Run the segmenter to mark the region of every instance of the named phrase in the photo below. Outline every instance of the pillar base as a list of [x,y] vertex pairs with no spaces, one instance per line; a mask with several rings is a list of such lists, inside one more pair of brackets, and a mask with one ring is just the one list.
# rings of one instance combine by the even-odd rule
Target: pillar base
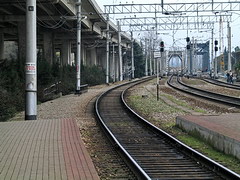
[[37,120],[37,115],[25,115],[25,120]]
[[75,93],[75,95],[79,95],[82,94],[80,90],[76,90]]

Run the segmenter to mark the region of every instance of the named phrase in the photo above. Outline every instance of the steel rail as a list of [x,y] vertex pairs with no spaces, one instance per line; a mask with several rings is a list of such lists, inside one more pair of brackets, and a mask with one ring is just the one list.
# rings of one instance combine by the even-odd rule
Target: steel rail
[[[101,126],[109,139],[114,146],[118,151],[120,154],[128,164],[129,166],[133,171],[139,179],[145,179],[149,180],[151,179],[146,173],[132,157],[120,143],[115,136],[107,126],[101,116],[99,112],[99,103],[102,98],[108,93],[120,87],[133,83],[134,82],[127,82],[129,83],[122,84],[115,87],[101,94],[97,99],[95,103],[95,111]],[[146,81],[149,79],[147,78],[137,83],[141,83],[142,81]]]
[[240,178],[240,176],[189,147],[185,145],[170,135],[150,123],[131,110],[124,100],[124,90],[141,82],[134,82],[132,86],[130,83],[118,86],[104,93],[100,96],[98,98],[95,105],[95,110],[101,125],[111,141],[119,152],[124,153],[122,155],[127,162],[130,162],[130,166],[135,172],[139,179],[191,179],[195,178],[199,179],[203,178],[234,179]]
[[209,78],[203,78],[204,81],[218,86],[230,88],[238,90],[240,90],[240,85],[232,84],[231,84],[224,82]]
[[[209,99],[216,102],[224,104],[231,106],[238,107],[239,109],[240,105],[240,98],[225,95],[208,91],[193,87],[184,83],[179,80],[179,78],[178,76],[177,81],[178,85],[173,85],[172,80],[173,76],[172,76],[168,79],[167,83],[169,86],[180,91],[196,96],[207,99]],[[179,86],[180,84],[181,88],[177,86]]]

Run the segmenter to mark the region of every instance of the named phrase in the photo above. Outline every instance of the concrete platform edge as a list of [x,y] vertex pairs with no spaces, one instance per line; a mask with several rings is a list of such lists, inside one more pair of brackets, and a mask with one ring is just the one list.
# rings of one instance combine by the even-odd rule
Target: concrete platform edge
[[234,156],[239,159],[240,159],[240,142],[232,138],[226,136],[217,132],[211,130],[206,127],[200,126],[199,124],[189,121],[184,117],[180,116],[176,117],[176,123],[179,127],[187,132],[192,135],[197,136],[198,136],[204,140],[217,149],[227,154],[230,154]]

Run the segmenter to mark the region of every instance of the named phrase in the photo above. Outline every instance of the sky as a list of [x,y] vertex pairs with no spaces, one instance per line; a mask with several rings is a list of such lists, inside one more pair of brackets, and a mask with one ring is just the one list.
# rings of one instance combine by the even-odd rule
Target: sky
[[[232,43],[231,47],[233,51],[236,46],[240,46],[240,36],[239,32],[240,28],[240,11],[232,14],[232,21],[230,25],[232,29]],[[118,4],[123,3],[136,3],[140,4],[153,3],[161,3],[161,0],[110,0],[95,0],[103,11],[104,11],[104,6],[102,5]],[[191,38],[193,37],[199,41],[197,42],[205,42],[210,39],[211,39],[211,32],[200,33],[196,31],[191,31],[193,32],[188,32],[189,37]],[[174,36],[176,43],[176,45],[181,46],[186,46],[186,41],[182,39],[187,38],[187,32],[185,31],[177,31],[175,35]],[[165,46],[172,46],[173,42],[173,32],[168,32],[164,31],[159,33],[164,33],[167,35],[160,35],[161,37],[165,42]],[[227,23],[223,23],[223,40],[224,38],[223,45],[227,47]],[[189,2],[189,0],[163,0],[164,2],[171,3]],[[214,38],[218,40],[219,38],[219,28],[217,23],[215,26]],[[213,0],[197,0],[197,2],[210,2]],[[217,2],[230,2],[227,0],[217,0]],[[114,23],[114,18],[116,18],[116,16],[111,16],[111,19]],[[140,33],[135,33],[135,39],[140,37],[136,35]],[[122,17],[123,17],[128,15],[122,15]],[[235,0],[229,0],[232,2]],[[141,35],[143,34],[142,32]]]

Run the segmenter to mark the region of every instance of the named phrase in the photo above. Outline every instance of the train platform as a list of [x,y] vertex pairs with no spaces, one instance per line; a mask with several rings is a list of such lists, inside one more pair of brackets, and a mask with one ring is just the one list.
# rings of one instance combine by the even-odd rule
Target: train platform
[[194,115],[180,116],[176,118],[176,124],[188,132],[192,134],[199,135],[216,148],[226,153],[227,154],[231,154],[239,159],[240,159],[240,113],[231,113],[233,114],[211,115]]
[[78,95],[71,94],[39,104],[37,110],[37,120],[29,121],[24,121],[25,113],[21,112],[17,114],[7,122],[0,122],[0,180],[17,180],[22,179],[61,180],[100,180],[99,163],[93,164],[93,159],[90,158],[96,155],[89,149],[91,149],[86,141],[86,135],[80,134],[95,126],[95,120],[91,115],[91,110],[95,100],[98,95],[112,87],[111,85],[99,85],[88,88],[88,92]]
[[30,121],[26,121],[4,122],[0,123],[0,180],[6,180],[44,179],[68,180],[96,180],[100,179],[80,136],[79,128],[77,126],[76,120],[69,118],[63,118],[61,119],[54,119]]

